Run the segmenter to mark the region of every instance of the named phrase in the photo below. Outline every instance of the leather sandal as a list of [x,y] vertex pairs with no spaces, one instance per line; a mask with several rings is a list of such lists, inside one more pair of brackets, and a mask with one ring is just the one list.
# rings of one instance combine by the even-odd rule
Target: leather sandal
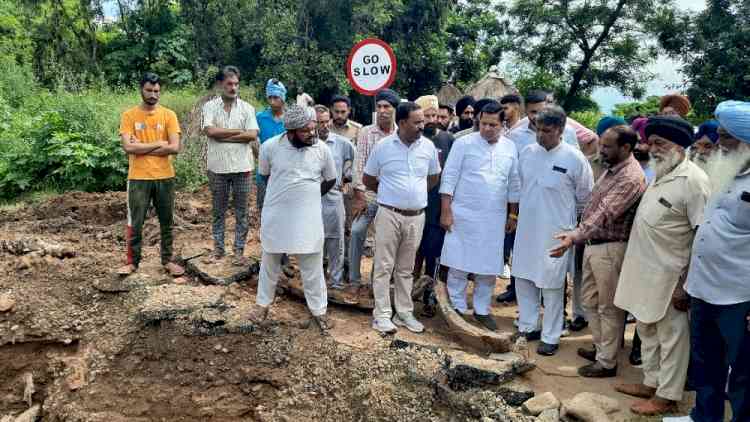
[[185,274],[185,269],[181,266],[175,263],[171,262],[164,265],[164,269],[172,276],[175,277],[179,277]]

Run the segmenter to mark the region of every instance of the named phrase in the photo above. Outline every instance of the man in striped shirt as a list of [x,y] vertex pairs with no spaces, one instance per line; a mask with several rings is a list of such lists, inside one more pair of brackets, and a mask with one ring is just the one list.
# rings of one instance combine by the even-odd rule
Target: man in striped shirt
[[212,229],[214,242],[212,259],[221,259],[225,253],[224,237],[225,225],[225,216],[231,192],[234,200],[235,224],[234,254],[232,264],[240,266],[249,264],[248,259],[243,256],[248,230],[248,199],[252,183],[251,174],[254,168],[254,158],[250,143],[257,139],[258,129],[254,107],[238,98],[240,70],[233,66],[227,66],[220,71],[217,78],[222,88],[222,95],[204,104],[202,129],[208,138],[207,163],[209,185],[212,193],[213,219]]
[[579,368],[578,374],[585,377],[615,377],[617,372],[617,355],[622,337],[625,313],[614,305],[614,297],[624,257],[638,202],[646,188],[645,177],[640,165],[632,154],[639,137],[629,126],[617,125],[607,129],[601,136],[601,156],[607,168],[594,187],[589,205],[585,209],[579,224],[575,230],[561,233],[554,237],[561,243],[550,251],[550,256],[560,257],[575,244],[585,243],[583,262],[583,284],[582,289],[583,305],[592,333],[595,350],[579,349],[577,354],[593,363]]

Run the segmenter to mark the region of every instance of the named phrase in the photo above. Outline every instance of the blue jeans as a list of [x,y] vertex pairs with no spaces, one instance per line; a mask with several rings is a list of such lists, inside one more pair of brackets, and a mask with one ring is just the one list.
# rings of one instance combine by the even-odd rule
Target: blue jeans
[[691,330],[691,378],[697,394],[695,406],[690,414],[694,422],[720,422],[724,421],[725,399],[729,399],[733,414],[732,422],[750,421],[750,334],[748,330],[746,318],[750,310],[750,301],[732,305],[713,305],[694,297],[691,302],[690,326]]
[[378,209],[377,202],[368,203],[364,213],[352,222],[349,252],[349,277],[351,285],[359,285],[361,282],[361,260],[369,226],[374,219]]

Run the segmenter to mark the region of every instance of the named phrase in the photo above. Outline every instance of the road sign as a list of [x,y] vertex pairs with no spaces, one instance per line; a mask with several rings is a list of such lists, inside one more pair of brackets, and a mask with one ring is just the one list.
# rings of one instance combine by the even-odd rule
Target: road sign
[[355,90],[364,95],[373,96],[379,91],[390,86],[394,82],[397,68],[396,58],[390,46],[382,40],[371,38],[358,42],[352,49],[347,60],[346,69],[348,79],[351,85]]

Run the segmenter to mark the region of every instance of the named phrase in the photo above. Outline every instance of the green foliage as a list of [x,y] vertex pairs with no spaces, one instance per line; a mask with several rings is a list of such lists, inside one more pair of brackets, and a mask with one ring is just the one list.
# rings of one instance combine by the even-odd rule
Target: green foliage
[[648,43],[652,27],[647,24],[658,11],[674,9],[672,0],[665,0],[658,3],[651,0],[603,0],[592,3],[584,0],[515,0],[509,10],[509,14],[513,18],[512,35],[516,44],[515,54],[518,61],[525,61],[535,67],[558,77],[566,87],[564,95],[560,98],[563,106],[569,109],[573,107],[577,97],[586,97],[598,86],[612,86],[631,96],[638,98],[645,92],[645,84],[653,77],[644,68],[656,58],[657,49]]
[[636,116],[648,116],[658,114],[660,102],[660,97],[656,96],[650,96],[643,101],[636,101],[618,104],[613,107],[612,114],[615,115],[620,116],[627,119]]
[[688,83],[687,93],[691,100],[696,114],[703,116],[712,116],[717,103],[730,99],[750,101],[750,11],[750,2],[739,0],[723,0],[721,1],[709,1],[707,9],[696,15],[681,14],[664,15],[657,23],[662,30],[659,39],[662,46],[685,64],[681,71],[686,75]]
[[577,121],[586,127],[594,131],[596,130],[596,127],[600,119],[604,116],[601,112],[597,111],[590,110],[588,111],[583,111],[573,112],[569,114],[569,117]]

